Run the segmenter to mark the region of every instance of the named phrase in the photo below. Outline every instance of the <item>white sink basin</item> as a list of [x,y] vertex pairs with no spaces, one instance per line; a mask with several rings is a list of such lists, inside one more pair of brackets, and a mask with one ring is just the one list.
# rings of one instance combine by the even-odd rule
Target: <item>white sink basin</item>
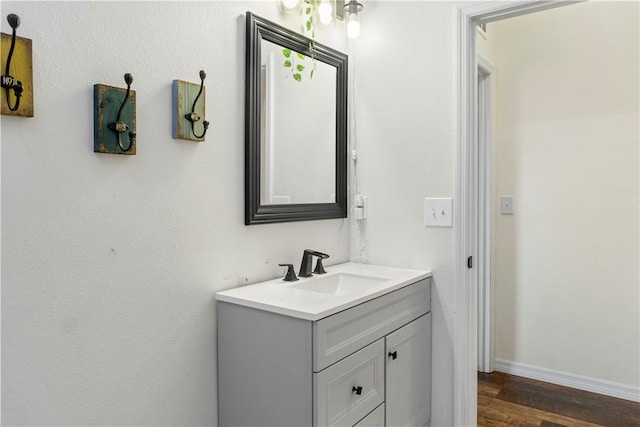
[[373,289],[381,282],[391,280],[387,277],[348,273],[336,273],[336,274],[324,276],[316,276],[308,280],[298,284],[293,284],[288,288],[315,292],[337,296],[342,296],[362,292],[369,289]]
[[352,263],[326,266],[327,274],[317,275],[294,282],[287,282],[280,278],[247,286],[240,287],[216,293],[216,300],[236,304],[302,319],[315,321],[418,281],[431,276],[429,271],[416,270]]

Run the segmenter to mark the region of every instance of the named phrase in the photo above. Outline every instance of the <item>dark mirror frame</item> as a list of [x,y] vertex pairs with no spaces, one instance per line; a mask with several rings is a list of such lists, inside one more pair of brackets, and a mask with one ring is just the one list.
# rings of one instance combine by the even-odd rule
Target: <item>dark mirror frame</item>
[[332,203],[315,203],[272,205],[262,205],[260,199],[260,180],[261,176],[260,163],[260,143],[261,45],[263,39],[297,52],[310,56],[309,45],[312,40],[277,24],[247,12],[246,17],[246,69],[245,92],[245,225],[341,218],[347,218],[347,108],[348,56],[327,46],[314,42],[316,60],[336,67],[336,85],[335,174],[335,190],[336,200]]

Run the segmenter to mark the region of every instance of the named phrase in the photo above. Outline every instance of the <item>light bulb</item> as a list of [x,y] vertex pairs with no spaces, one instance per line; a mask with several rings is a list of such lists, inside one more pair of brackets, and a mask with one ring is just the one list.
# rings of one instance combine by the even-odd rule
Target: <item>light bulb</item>
[[357,14],[353,13],[349,15],[347,26],[347,36],[352,39],[355,39],[359,37],[360,31],[360,23],[358,19]]
[[320,19],[321,23],[325,25],[329,25],[332,21],[332,6],[329,2],[328,0],[322,0],[318,8],[318,12]]
[[332,20],[332,18],[331,14],[327,14],[329,15],[320,15],[320,20],[323,25],[327,25],[331,24]]
[[298,5],[299,1],[300,0],[282,0],[282,3],[284,7],[288,9],[292,9],[296,7]]

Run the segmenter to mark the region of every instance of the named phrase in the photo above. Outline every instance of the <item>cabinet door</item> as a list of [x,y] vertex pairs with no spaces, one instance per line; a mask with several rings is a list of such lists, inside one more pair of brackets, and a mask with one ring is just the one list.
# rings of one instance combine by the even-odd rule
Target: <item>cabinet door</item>
[[431,313],[428,313],[387,336],[386,343],[386,427],[404,427],[417,426],[421,427],[429,424],[431,410]]

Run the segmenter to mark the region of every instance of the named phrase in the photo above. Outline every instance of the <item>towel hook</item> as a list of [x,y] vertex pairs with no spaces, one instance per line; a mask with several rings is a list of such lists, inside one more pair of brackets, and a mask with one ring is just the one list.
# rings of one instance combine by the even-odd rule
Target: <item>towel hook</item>
[[118,144],[121,150],[125,152],[131,150],[136,135],[135,132],[129,132],[129,146],[125,149],[121,141],[121,134],[128,131],[129,129],[128,125],[121,121],[122,112],[127,101],[130,95],[130,87],[134,77],[129,73],[124,74],[124,79],[127,85],[127,91],[124,99],[119,109],[117,117],[116,122],[112,122],[108,124],[108,128],[115,132],[118,137]]
[[196,104],[202,93],[204,88],[204,81],[206,77],[206,73],[202,69],[199,74],[201,81],[200,89],[194,101],[192,106],[191,113],[185,114],[185,119],[191,122],[192,132],[195,137],[199,139],[204,138],[208,128],[209,122],[204,119],[203,124],[204,129],[202,135],[197,135],[195,131],[195,122],[199,121],[200,117],[195,113]]
[[[14,51],[16,40],[16,30],[20,24],[20,19],[18,15],[14,14],[8,14],[7,20],[12,28],[12,38],[5,69],[5,75],[2,75],[1,80],[1,86],[5,89],[7,105],[10,111],[18,111],[23,90],[22,82],[17,80],[9,74],[11,61]],[[10,96],[10,90],[12,89],[16,98],[15,105],[12,106]]]

